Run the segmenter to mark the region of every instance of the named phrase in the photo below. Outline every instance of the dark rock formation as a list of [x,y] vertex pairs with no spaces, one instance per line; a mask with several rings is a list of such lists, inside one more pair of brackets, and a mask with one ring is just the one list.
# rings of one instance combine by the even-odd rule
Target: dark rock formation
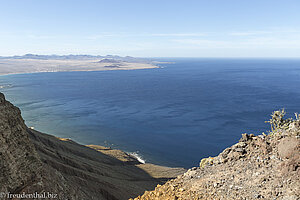
[[31,140],[29,139],[28,130],[21,116],[20,110],[5,99],[4,95],[0,92],[0,192],[16,194],[25,192],[26,193],[43,192],[45,191],[58,194],[63,198],[75,197],[76,191],[71,189],[65,182],[61,174],[50,169],[42,163],[38,154]]
[[0,162],[0,192],[19,192],[26,188],[30,187],[35,184],[39,182],[39,172],[41,168],[42,164],[39,159],[38,155],[29,139],[26,131],[26,127],[22,118],[21,119],[20,110],[5,100],[4,94],[0,94]]

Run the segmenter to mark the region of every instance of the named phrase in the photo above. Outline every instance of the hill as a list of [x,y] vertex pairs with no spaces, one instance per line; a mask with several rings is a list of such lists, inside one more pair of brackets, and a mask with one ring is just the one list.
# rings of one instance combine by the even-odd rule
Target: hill
[[220,200],[218,199],[231,200],[235,199],[242,200],[255,199],[298,200],[300,196],[300,115],[296,114],[296,119],[284,119],[284,111],[276,111],[272,114],[271,125],[271,130],[268,135],[264,134],[256,136],[252,134],[244,134],[238,143],[226,149],[216,157],[203,158],[199,167],[195,167],[189,170],[184,174],[179,176],[163,185],[158,185],[154,191],[146,191],[142,196],[138,196],[135,200],[169,200],[173,199],[184,200],[204,200],[211,199]]

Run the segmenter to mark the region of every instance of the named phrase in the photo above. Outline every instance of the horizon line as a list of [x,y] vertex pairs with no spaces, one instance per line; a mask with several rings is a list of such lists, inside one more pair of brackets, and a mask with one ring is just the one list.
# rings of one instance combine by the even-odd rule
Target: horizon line
[[104,55],[94,54],[71,54],[73,53],[67,54],[43,54],[25,53],[27,54],[19,55],[0,55],[0,58],[7,57],[17,57],[17,56],[21,57],[25,57],[30,55],[33,56],[61,56],[59,57],[67,56],[91,56],[96,57],[100,56],[105,57],[109,56],[124,57],[143,58],[193,58],[212,59],[237,59],[300,59],[300,55],[299,57],[290,56],[292,57],[286,56],[280,57],[262,56],[256,57],[258,56],[222,56],[224,57],[220,56],[128,56],[130,55],[123,56],[116,54],[108,54]]

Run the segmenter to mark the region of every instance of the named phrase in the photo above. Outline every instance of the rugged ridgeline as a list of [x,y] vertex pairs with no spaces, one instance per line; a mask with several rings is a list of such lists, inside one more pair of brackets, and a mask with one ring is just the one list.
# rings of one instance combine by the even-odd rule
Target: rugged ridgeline
[[252,135],[244,134],[238,143],[226,149],[216,157],[207,158],[202,160],[199,167],[195,167],[189,170],[184,174],[177,177],[176,179],[168,181],[166,184],[157,186],[154,191],[146,191],[143,195],[136,198],[135,200],[172,200],[215,199],[234,200],[232,199],[245,200],[251,199],[284,200],[296,200],[300,199],[300,140],[300,115],[296,114],[296,119],[283,119],[284,111],[277,111],[272,114],[272,118],[270,121],[272,130],[268,135],[264,134],[256,136]]
[[121,151],[94,145],[89,147],[79,144],[67,139],[62,139],[35,131],[26,127],[22,118],[20,110],[7,101],[2,93],[0,93],[0,193],[6,193],[19,194],[24,192],[28,194],[37,192],[38,193],[49,192],[53,194],[58,194],[58,199],[83,200],[88,199],[90,200],[95,199],[99,200],[106,199],[112,200],[119,199],[126,199],[137,196],[147,190],[153,189],[157,184],[161,184],[165,182],[169,179],[185,172],[185,169],[174,168],[170,168],[149,164],[141,164],[133,157]]

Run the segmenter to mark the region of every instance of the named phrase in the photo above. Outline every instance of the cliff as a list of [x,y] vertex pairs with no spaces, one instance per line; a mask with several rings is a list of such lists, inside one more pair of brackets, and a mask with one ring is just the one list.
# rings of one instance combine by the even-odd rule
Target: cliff
[[47,191],[55,193],[60,191],[62,197],[75,195],[76,191],[68,186],[62,176],[49,168],[42,163],[36,150],[32,142],[29,138],[28,130],[21,116],[20,110],[7,101],[2,93],[0,93],[0,191],[2,195],[9,192],[13,194],[17,194],[23,192],[28,193],[36,191]]
[[76,143],[71,140],[59,138],[49,135],[27,128],[21,116],[20,110],[7,101],[2,93],[0,93],[0,198],[5,199],[7,193],[16,194],[20,194],[24,193],[29,194],[37,192],[41,194],[44,192],[53,194],[57,194],[57,199],[69,199],[74,200],[95,199],[99,200],[106,199],[112,200],[119,199],[127,199],[141,194],[146,190],[152,190],[157,184],[161,184],[174,177],[185,172],[185,170],[180,168],[171,168],[148,164],[141,164],[133,157],[119,150],[115,150],[95,145],[90,146],[86,146]]
[[272,118],[269,122],[271,125],[271,130],[269,134],[264,134],[256,136],[252,134],[244,134],[238,143],[226,149],[216,157],[210,157],[201,160],[199,167],[195,167],[173,180],[168,181],[166,184],[157,186],[154,191],[146,191],[142,196],[138,196],[135,200],[172,200],[191,200],[222,199],[227,200],[237,199],[241,200],[256,199],[296,200],[300,199],[300,138],[300,115],[296,114],[296,119],[284,119],[284,111],[276,111],[272,114]]

